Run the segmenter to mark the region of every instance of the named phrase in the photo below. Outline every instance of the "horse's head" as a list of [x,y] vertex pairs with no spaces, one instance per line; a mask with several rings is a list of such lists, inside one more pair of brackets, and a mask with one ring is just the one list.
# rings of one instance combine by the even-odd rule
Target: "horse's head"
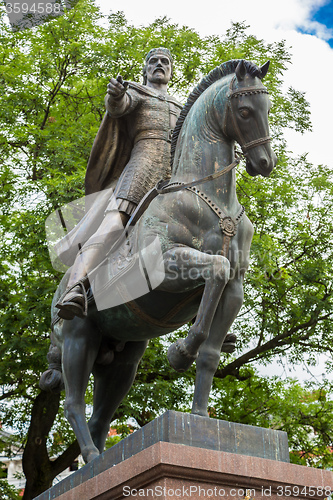
[[246,158],[246,170],[251,176],[255,176],[259,174],[263,176],[269,176],[277,162],[277,158],[271,147],[269,132],[268,116],[271,105],[268,95],[268,91],[260,81],[266,75],[269,65],[269,61],[260,68],[258,68],[253,65],[249,68],[243,60],[236,66],[235,75],[231,80],[227,97],[228,101],[224,117],[223,132],[226,136],[238,142]]

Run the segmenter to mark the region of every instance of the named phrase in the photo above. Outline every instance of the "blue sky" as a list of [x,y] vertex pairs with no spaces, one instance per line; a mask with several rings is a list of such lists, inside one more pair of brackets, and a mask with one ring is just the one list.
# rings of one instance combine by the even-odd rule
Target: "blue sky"
[[[315,22],[311,30],[311,25],[307,29],[303,27],[301,29],[301,33],[317,34],[318,36],[322,36],[333,49],[333,2],[328,0],[324,5],[318,6],[313,6],[313,9],[311,13],[311,20]],[[322,32],[316,30],[316,22],[327,29]]]
[[315,12],[313,17],[315,21],[316,21],[325,25],[329,28],[333,29],[333,2],[329,2],[321,7]]

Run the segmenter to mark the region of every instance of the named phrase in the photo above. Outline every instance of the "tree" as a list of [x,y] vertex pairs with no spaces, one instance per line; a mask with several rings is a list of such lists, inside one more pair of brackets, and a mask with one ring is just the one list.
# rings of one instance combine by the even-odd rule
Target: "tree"
[[[235,412],[222,410],[218,402],[233,380],[236,389],[243,381],[242,392],[247,395],[257,385],[264,384],[248,366],[255,361],[267,362],[280,352],[296,363],[310,347],[317,353],[331,348],[331,271],[328,265],[331,248],[329,237],[331,226],[331,178],[326,168],[310,166],[305,158],[291,159],[286,150],[283,131],[288,126],[301,132],[309,128],[309,109],[303,94],[293,89],[282,93],[283,74],[291,59],[283,42],[267,44],[248,34],[245,25],[233,24],[224,37],[201,38],[194,30],[176,25],[163,18],[146,27],[130,26],[122,13],[113,13],[101,23],[102,15],[90,0],[81,0],[79,7],[69,11],[63,16],[29,30],[12,32],[5,23],[2,11],[0,34],[1,93],[0,112],[2,127],[0,134],[1,153],[0,192],[0,273],[3,285],[0,300],[1,344],[0,348],[1,422],[15,429],[25,443],[24,466],[27,479],[25,499],[32,498],[50,486],[55,475],[71,464],[78,452],[73,434],[64,420],[58,395],[45,394],[38,389],[39,376],[46,368],[46,355],[49,344],[50,302],[62,274],[50,265],[44,228],[45,219],[55,209],[83,195],[83,178],[91,146],[104,112],[103,99],[109,77],[121,74],[124,79],[140,81],[143,55],[153,46],[168,46],[175,57],[175,73],[171,90],[183,99],[201,76],[223,61],[235,58],[246,58],[260,65],[271,59],[271,70],[266,80],[273,104],[271,127],[280,161],[271,179],[251,179],[239,169],[239,196],[256,228],[251,269],[247,282],[245,306],[233,329],[242,333],[236,355],[224,357],[217,375],[212,404],[217,414],[231,420],[239,417]],[[132,391],[117,412],[118,423],[124,428],[125,417],[133,416],[141,426],[169,407],[188,411],[194,377],[194,367],[183,377],[171,370],[166,361],[165,348],[171,337],[164,342],[159,339],[152,341],[144,358]],[[295,426],[289,425],[290,437],[296,436]],[[257,412],[256,423],[266,425]],[[280,414],[280,427],[287,426]],[[264,398],[272,386],[267,383]],[[254,345],[247,354],[245,345]],[[305,397],[300,388],[299,398]],[[50,461],[58,453],[58,460]]]
[[[49,341],[50,303],[61,274],[50,267],[44,228],[46,216],[64,203],[82,196],[84,173],[91,146],[104,112],[103,100],[107,82],[111,75],[123,74],[124,78],[137,80],[141,74],[142,60],[148,45],[162,45],[172,38],[175,55],[185,46],[187,56],[176,71],[175,78],[181,91],[198,73],[196,66],[203,43],[193,31],[176,27],[162,20],[143,30],[128,26],[122,14],[111,14],[107,28],[102,28],[98,22],[102,17],[93,3],[87,2],[62,17],[30,30],[12,33],[2,20],[1,31],[1,118],[3,125],[1,136],[2,162],[1,183],[4,187],[1,203],[1,274],[5,292],[2,296],[1,325],[2,346],[1,381],[3,389],[2,400],[6,402],[11,398],[11,404],[2,406],[2,422],[15,428],[24,436],[27,430],[25,423],[28,415],[32,415],[24,456],[24,467],[27,475],[26,498],[33,497],[48,487],[56,474],[72,462],[77,454],[75,445],[59,459],[57,465],[48,458],[74,438],[64,434],[62,424],[58,426],[57,437],[47,451],[47,437],[57,411],[59,396],[39,394],[38,381],[40,374],[46,367],[46,352]],[[59,440],[59,433],[66,442]],[[183,71],[185,78],[179,77]]]

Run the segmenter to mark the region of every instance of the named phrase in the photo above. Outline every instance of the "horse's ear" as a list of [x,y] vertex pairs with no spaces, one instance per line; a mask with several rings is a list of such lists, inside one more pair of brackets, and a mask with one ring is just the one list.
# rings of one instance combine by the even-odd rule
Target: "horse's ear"
[[260,79],[263,79],[266,75],[268,71],[270,63],[269,59],[260,69],[261,74]]
[[246,67],[244,61],[245,60],[241,60],[238,64],[235,71],[236,76],[238,81],[242,81],[244,78],[246,74]]

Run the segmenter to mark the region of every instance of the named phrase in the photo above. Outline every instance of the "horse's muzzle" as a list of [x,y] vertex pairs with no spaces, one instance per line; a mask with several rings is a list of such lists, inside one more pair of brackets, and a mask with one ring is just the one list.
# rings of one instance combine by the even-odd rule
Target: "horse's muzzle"
[[253,176],[261,175],[264,177],[268,177],[276,165],[277,161],[277,157],[273,151],[271,157],[263,157],[255,163],[255,167],[248,157],[246,160],[246,170],[249,175],[255,177]]

